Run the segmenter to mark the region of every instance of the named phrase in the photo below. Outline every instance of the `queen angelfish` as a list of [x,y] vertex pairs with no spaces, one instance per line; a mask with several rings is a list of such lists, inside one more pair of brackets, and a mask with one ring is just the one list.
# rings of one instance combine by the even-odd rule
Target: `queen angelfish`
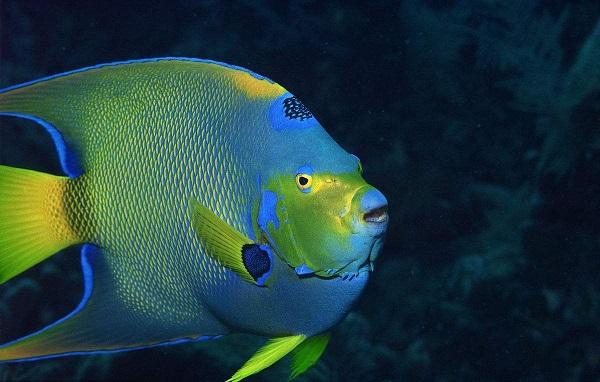
[[326,132],[311,113],[296,97],[274,82],[245,69],[213,61],[182,58],[162,58],[104,64],[49,77],[0,90],[0,114],[33,120],[50,132],[65,176],[58,176],[0,165],[0,285],[66,247],[80,245],[84,285],[83,299],[71,314],[34,333],[0,346],[0,361],[24,361],[74,354],[107,352],[210,339],[239,331],[272,338],[228,380],[237,381],[262,370],[292,352],[292,379],[318,361],[329,340],[328,330],[345,316],[365,286],[373,263],[381,249],[388,222],[386,197],[363,180],[360,160],[342,149]]

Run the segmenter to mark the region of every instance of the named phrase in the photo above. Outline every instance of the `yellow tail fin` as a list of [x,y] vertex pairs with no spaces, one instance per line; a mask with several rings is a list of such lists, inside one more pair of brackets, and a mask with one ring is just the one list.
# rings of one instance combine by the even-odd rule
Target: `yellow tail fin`
[[64,192],[69,179],[39,172],[0,165],[0,284],[25,271],[62,249],[79,242],[76,235],[70,227],[66,218],[63,200]]

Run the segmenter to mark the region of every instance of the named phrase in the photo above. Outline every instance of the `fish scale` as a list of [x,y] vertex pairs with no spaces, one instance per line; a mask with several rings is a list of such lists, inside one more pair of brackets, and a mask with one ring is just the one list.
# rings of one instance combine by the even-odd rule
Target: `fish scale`
[[[173,319],[193,318],[200,307],[188,304],[195,300],[194,296],[180,296],[193,289],[188,286],[174,287],[200,277],[211,283],[213,277],[226,281],[224,269],[213,259],[202,259],[206,269],[180,269],[171,255],[177,249],[180,257],[201,256],[200,244],[188,225],[176,234],[166,238],[163,232],[175,232],[181,225],[181,214],[174,213],[173,206],[179,206],[183,212],[193,191],[188,185],[198,185],[196,189],[210,196],[200,199],[207,205],[212,205],[221,216],[239,229],[244,229],[244,213],[238,206],[250,206],[250,200],[242,201],[230,197],[244,192],[253,185],[232,181],[240,172],[231,169],[239,166],[234,164],[225,147],[223,125],[211,123],[219,117],[207,113],[201,116],[197,107],[184,116],[178,115],[172,123],[167,119],[163,122],[169,127],[154,126],[151,134],[144,134],[153,114],[167,114],[157,110],[147,111],[148,121],[142,119],[133,124],[116,110],[105,124],[116,127],[111,132],[126,132],[130,136],[138,137],[122,156],[102,151],[89,151],[83,159],[83,168],[96,174],[92,179],[80,183],[88,195],[108,190],[118,190],[119,194],[113,195],[104,213],[92,211],[93,216],[102,216],[102,221],[97,224],[98,231],[91,235],[91,241],[119,255],[108,259],[111,269],[131,269],[133,277],[117,278],[117,291],[122,299],[147,315],[163,318],[169,315],[177,315]],[[117,147],[124,138],[122,134],[100,135],[90,126],[92,139],[102,143],[102,147]],[[172,172],[181,173],[175,165],[184,163],[186,167],[184,173],[191,172],[193,182],[172,182]],[[166,182],[157,195],[150,196],[141,190],[148,190],[147,182],[154,183],[163,176]],[[234,95],[225,93],[217,94],[226,97],[221,101],[211,98],[208,103],[220,103],[222,110],[232,109],[233,105],[225,101]],[[203,139],[198,143],[191,127],[192,121],[201,120]],[[143,91],[138,88],[134,90],[152,99],[152,89],[163,89],[150,81],[150,91]],[[213,161],[213,168],[200,164],[204,151]],[[176,159],[163,149],[155,153],[153,148],[169,148],[178,147]],[[66,194],[66,204],[76,205],[80,199]],[[161,264],[161,272],[149,272],[154,264]],[[189,145],[177,145],[182,133]],[[164,301],[171,301],[171,306],[165,310]],[[132,205],[128,195],[137,195]],[[240,126],[230,127],[231,131],[242,130]],[[144,261],[127,259],[144,256]],[[206,169],[201,175],[193,169]],[[111,231],[105,231],[102,227],[113,227]],[[184,264],[196,263],[187,259]],[[83,125],[84,132],[88,130],[88,126]],[[128,204],[128,209],[118,208]],[[164,101],[154,104],[164,105]],[[162,92],[157,98],[163,98]]]

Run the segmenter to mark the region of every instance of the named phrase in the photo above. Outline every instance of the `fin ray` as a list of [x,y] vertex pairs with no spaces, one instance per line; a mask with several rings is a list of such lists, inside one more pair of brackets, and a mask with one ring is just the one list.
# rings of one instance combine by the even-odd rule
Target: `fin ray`
[[69,226],[63,204],[63,195],[69,179],[39,172],[0,165],[0,284],[5,282],[40,262],[64,248],[78,243],[79,239],[76,233]]
[[211,211],[193,199],[191,200],[192,220],[192,225],[206,249],[207,254],[215,259],[224,266],[236,272],[241,278],[250,283],[255,284],[255,280],[248,271],[243,263],[242,254],[242,249],[244,245],[253,244],[251,240],[241,233],[233,228]]
[[[106,83],[111,80],[111,73],[121,73],[136,65],[171,62],[191,62],[230,69],[232,80],[244,89],[248,88],[243,79],[247,77],[275,85],[273,81],[244,68],[216,61],[181,57],[163,57],[106,63],[70,71],[0,89],[0,115],[29,119],[43,126],[51,136],[56,146],[63,171],[72,179],[83,173],[83,158],[85,151],[86,122],[89,118],[89,113],[96,112],[89,106],[96,104],[102,99],[106,99],[106,94],[99,96],[98,90],[106,87]],[[277,85],[269,88],[280,89]],[[253,94],[251,86],[248,90]]]
[[289,377],[290,382],[315,364],[321,356],[326,348],[330,339],[330,333],[324,333],[313,337],[312,337],[302,343],[292,351],[292,366],[291,364],[292,371]]
[[104,260],[105,253],[99,248],[86,243],[82,249],[81,259],[84,277],[84,295],[76,309],[68,315],[43,329],[16,340],[0,345],[0,362],[37,360],[67,355],[124,351],[154,346],[169,345],[182,342],[205,340],[218,337],[221,333],[208,334],[196,333],[191,329],[183,329],[163,323],[146,321],[140,326],[141,318],[121,304],[111,287],[114,282]]
[[240,381],[251,375],[255,374],[270,366],[286,355],[303,342],[307,337],[303,335],[294,335],[291,336],[276,338],[270,340],[262,347],[230,378],[225,382],[235,382]]

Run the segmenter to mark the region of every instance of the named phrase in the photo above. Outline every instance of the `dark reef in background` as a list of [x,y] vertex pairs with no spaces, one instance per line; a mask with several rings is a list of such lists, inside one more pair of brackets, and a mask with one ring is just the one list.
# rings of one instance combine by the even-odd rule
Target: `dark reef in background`
[[[0,87],[55,73],[109,61],[160,56],[185,56],[209,58],[247,67],[280,83],[300,98],[343,147],[361,157],[368,180],[382,189],[390,201],[391,230],[371,282],[359,305],[338,328],[322,361],[302,379],[308,381],[491,380],[596,380],[600,375],[600,8],[598,1],[404,0],[350,5],[345,2],[230,2],[179,0],[156,2],[7,1],[0,3]],[[223,380],[262,342],[251,336],[236,336],[214,342],[140,351],[126,354],[76,357],[0,367],[0,380],[86,379]],[[80,299],[81,277],[76,250],[69,250],[0,288],[0,342],[35,330],[69,312]],[[49,138],[37,127],[9,117],[0,119],[0,163],[59,173],[58,163]],[[252,379],[256,381],[283,380],[287,374],[285,362]]]

